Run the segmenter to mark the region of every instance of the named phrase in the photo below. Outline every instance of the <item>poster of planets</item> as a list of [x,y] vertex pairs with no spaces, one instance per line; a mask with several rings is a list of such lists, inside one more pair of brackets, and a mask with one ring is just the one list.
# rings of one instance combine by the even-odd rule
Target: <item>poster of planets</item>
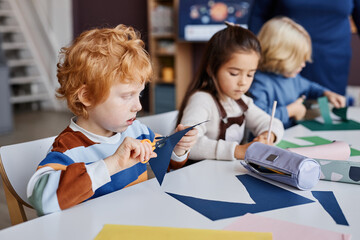
[[208,41],[214,33],[224,28],[225,27],[224,20],[241,26],[247,28],[247,23],[249,16],[249,14],[253,0],[225,0],[221,1],[207,0],[179,0],[179,39],[186,41]]

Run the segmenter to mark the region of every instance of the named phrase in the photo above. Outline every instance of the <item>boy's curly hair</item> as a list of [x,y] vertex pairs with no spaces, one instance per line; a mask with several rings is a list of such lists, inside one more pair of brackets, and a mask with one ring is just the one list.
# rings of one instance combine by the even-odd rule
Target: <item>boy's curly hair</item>
[[66,99],[69,108],[75,115],[87,118],[88,114],[85,107],[80,101],[78,97],[79,91],[84,85],[89,93],[88,100],[94,106],[106,100],[112,85],[119,82],[124,83],[137,83],[142,84],[151,80],[153,72],[149,56],[144,47],[144,43],[140,38],[140,34],[131,27],[120,24],[114,28],[109,28],[95,29],[83,32],[80,36],[76,38],[71,46],[62,48],[60,52],[60,59],[57,65],[57,76],[60,86],[57,90],[57,98],[62,99]]

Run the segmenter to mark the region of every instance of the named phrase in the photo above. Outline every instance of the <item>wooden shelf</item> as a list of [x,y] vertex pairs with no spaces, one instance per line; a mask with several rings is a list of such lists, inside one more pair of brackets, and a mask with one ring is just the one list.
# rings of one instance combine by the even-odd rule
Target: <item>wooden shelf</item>
[[170,34],[154,34],[153,33],[152,38],[157,39],[169,39],[173,40],[175,39],[175,35],[172,33],[168,33]]
[[172,85],[176,86],[175,85],[175,81],[176,82],[174,78],[173,82],[169,82],[165,80],[161,79],[158,79],[157,84]]
[[[170,93],[174,94],[173,99],[163,99],[166,101],[173,102],[175,106],[169,107],[169,111],[180,108],[179,107],[189,83],[192,79],[193,75],[192,70],[192,49],[190,43],[178,42],[176,35],[178,0],[148,0],[149,34],[149,51],[154,68],[154,78],[150,85],[150,111],[154,113],[158,112],[157,108],[165,109],[162,103],[159,104],[159,99],[162,99],[162,96],[156,96],[156,94],[162,94],[166,97],[169,98],[170,94],[164,94],[167,89],[172,89]],[[164,81],[163,76],[163,72],[164,68],[171,68],[173,71],[173,82]],[[159,22],[159,18],[155,18],[153,14],[159,14],[158,10],[166,12],[164,13],[165,18],[160,18],[166,22],[166,23]],[[159,29],[172,29],[172,33],[163,33],[167,31],[159,31]],[[160,87],[163,91],[158,91]],[[172,23],[172,26],[166,24]]]
[[157,52],[154,54],[158,57],[174,57],[175,55],[175,53],[167,53],[161,52]]

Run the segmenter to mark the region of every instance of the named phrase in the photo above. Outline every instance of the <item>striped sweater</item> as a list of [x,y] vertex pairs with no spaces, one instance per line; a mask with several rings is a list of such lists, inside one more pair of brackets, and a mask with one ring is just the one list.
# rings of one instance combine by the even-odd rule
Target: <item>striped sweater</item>
[[[148,179],[146,164],[138,163],[131,167],[110,176],[103,159],[113,154],[126,137],[154,140],[155,135],[149,128],[137,121],[136,121],[123,132],[114,135],[110,137],[106,137],[93,134],[78,126],[73,119],[70,124],[55,140],[50,150],[44,160],[40,162],[37,170],[28,183],[27,192],[28,199],[39,215],[43,215],[68,208],[87,200],[101,196],[121,189],[146,180]],[[176,168],[185,164],[187,156],[177,157],[173,152],[170,167]]]

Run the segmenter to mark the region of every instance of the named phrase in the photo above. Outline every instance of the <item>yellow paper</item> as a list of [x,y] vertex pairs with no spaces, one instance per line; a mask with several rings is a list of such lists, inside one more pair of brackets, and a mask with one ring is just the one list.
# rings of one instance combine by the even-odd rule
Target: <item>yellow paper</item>
[[124,239],[129,240],[133,239],[162,240],[207,240],[218,239],[225,240],[229,239],[244,240],[272,240],[272,233],[254,232],[241,232],[237,231],[217,230],[198,229],[184,228],[162,227],[138,226],[120,225],[110,224],[106,224],[100,232],[96,237],[95,240],[101,240]]

